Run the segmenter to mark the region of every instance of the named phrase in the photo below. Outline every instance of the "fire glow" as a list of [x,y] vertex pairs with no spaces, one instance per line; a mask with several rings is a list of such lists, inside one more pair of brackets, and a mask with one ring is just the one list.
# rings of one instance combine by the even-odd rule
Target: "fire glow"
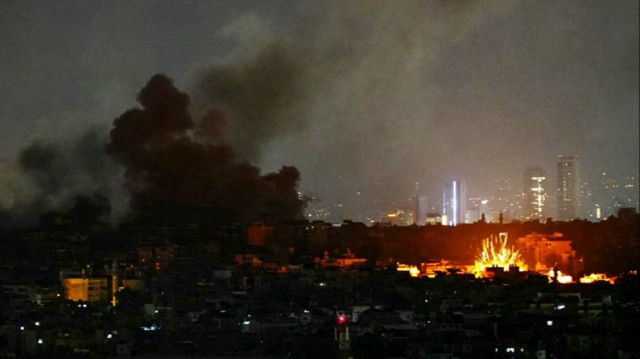
[[481,252],[475,260],[474,269],[476,276],[481,275],[487,268],[496,267],[502,268],[506,271],[513,267],[518,267],[520,271],[526,271],[528,268],[525,263],[519,252],[512,247],[507,246],[508,237],[506,233],[500,233],[497,238],[492,235],[491,237],[483,240],[483,247]]
[[565,284],[574,283],[573,278],[571,275],[564,274],[560,271],[559,270],[555,271],[554,269],[550,269],[547,275],[551,284],[554,280],[558,282],[558,283]]
[[588,275],[585,275],[579,279],[580,283],[584,283],[605,282],[609,282],[610,284],[614,284],[616,279],[616,277],[609,278],[606,274],[602,273],[592,273]]
[[[477,255],[473,265],[462,263],[455,264],[442,258],[439,262],[421,263],[417,265],[396,262],[398,272],[407,272],[411,277],[420,278],[426,277],[434,279],[437,275],[474,274],[476,278],[493,278],[497,276],[503,276],[515,278],[525,278],[529,275],[537,273],[546,276],[549,282],[561,284],[606,282],[614,284],[616,277],[609,277],[602,273],[592,273],[584,276],[579,279],[568,273],[564,273],[556,266],[547,269],[542,263],[535,264],[536,272],[529,272],[522,254],[513,245],[509,246],[507,233],[501,233],[497,236],[492,235],[482,241],[482,249]],[[517,272],[527,272],[520,275],[513,275]],[[501,274],[502,270],[509,273]]]
[[399,263],[397,263],[397,271],[404,272],[409,272],[410,276],[416,278],[421,276],[421,272],[418,268],[418,267],[414,265],[410,265]]

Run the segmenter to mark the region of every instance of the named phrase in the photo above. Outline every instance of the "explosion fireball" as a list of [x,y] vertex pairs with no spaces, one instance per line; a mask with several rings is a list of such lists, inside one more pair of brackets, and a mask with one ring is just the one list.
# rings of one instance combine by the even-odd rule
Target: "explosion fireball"
[[525,271],[528,269],[523,259],[518,251],[507,245],[508,237],[507,233],[500,233],[498,237],[491,236],[483,240],[483,249],[476,259],[474,266],[474,271],[477,275],[484,272],[487,268],[494,267],[499,267],[504,268],[505,271],[508,271],[510,267],[517,266],[520,271]]

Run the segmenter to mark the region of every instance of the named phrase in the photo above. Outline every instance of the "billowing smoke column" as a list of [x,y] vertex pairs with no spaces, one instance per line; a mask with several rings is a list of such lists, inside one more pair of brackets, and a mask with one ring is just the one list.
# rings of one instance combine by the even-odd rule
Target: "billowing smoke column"
[[301,129],[306,126],[305,121],[290,113],[303,95],[301,89],[297,87],[302,76],[303,69],[293,55],[291,46],[276,42],[265,46],[244,66],[213,66],[202,70],[197,77],[194,92],[197,111],[204,111],[205,115],[196,128],[196,136],[201,140],[226,143],[233,147],[238,157],[252,162],[261,160],[263,148],[272,140],[286,133]]
[[[220,219],[246,221],[264,217],[275,219],[289,219],[301,216],[304,205],[296,189],[301,174],[293,167],[284,167],[278,172],[262,176],[258,168],[236,158],[232,148],[215,135],[229,119],[229,113],[213,107],[200,123],[194,123],[189,112],[190,97],[174,87],[172,81],[163,75],[154,75],[137,96],[142,108],[129,110],[115,120],[107,151],[116,161],[125,167],[126,185],[132,196],[132,209],[141,216],[160,221],[174,219],[184,216],[212,216],[211,220]],[[211,135],[202,136],[203,131]]]
[[21,151],[14,167],[6,165],[5,181],[7,189],[4,197],[11,199],[0,204],[0,226],[8,226],[29,227],[38,224],[50,224],[56,216],[61,215],[78,227],[90,227],[96,224],[120,219],[124,211],[124,194],[122,190],[121,175],[118,167],[104,152],[104,145],[106,138],[98,128],[91,128],[83,133],[79,138],[71,138],[61,141],[52,141],[36,140]]
[[[36,140],[21,151],[15,167],[3,163],[0,211],[0,226],[31,226],[41,223],[52,223],[59,216],[75,226],[88,227],[99,223],[142,220],[153,223],[189,222],[243,222],[265,218],[275,220],[300,218],[305,204],[296,191],[301,173],[294,167],[282,167],[278,172],[262,175],[260,169],[248,163],[248,159],[258,159],[261,147],[287,126],[278,126],[278,113],[287,107],[291,95],[283,82],[292,79],[281,65],[286,62],[274,52],[258,61],[262,70],[213,70],[201,78],[201,116],[197,122],[192,119],[189,95],[175,88],[171,80],[163,75],[154,75],[137,96],[142,108],[128,110],[114,121],[110,136],[106,136],[102,128],[92,128],[81,133],[78,138]],[[237,158],[235,149],[244,155]],[[283,78],[276,76],[282,70]]]

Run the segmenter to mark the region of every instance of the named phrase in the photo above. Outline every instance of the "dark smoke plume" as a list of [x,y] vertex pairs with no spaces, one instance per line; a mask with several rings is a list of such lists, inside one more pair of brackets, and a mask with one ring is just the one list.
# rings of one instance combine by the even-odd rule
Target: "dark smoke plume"
[[85,132],[78,138],[70,138],[59,142],[39,140],[35,141],[21,151],[18,158],[14,192],[14,202],[7,208],[3,208],[4,226],[32,226],[38,224],[51,224],[49,219],[62,218],[67,222],[79,227],[88,227],[113,220],[112,213],[120,217],[122,210],[121,178],[119,168],[104,152],[105,138],[96,127]]
[[[202,135],[203,130],[214,136],[228,118],[224,111],[213,109],[207,113],[202,124],[196,126],[189,112],[189,98],[187,94],[178,90],[166,76],[158,74],[152,77],[137,96],[142,108],[129,110],[115,120],[107,151],[114,159],[125,167],[127,187],[132,196],[132,207],[138,214],[153,213],[156,219],[186,215],[185,211],[189,213],[208,213],[219,216],[224,215],[237,220],[251,220],[266,216],[281,219],[301,217],[304,202],[298,198],[296,187],[300,177],[298,170],[293,167],[284,167],[278,172],[262,176],[259,169],[237,158],[230,146],[222,142],[220,138],[212,138]],[[229,96],[236,96],[231,88]],[[262,109],[270,106],[264,103]]]
[[201,138],[219,143],[227,143],[235,149],[238,157],[252,162],[260,160],[262,147],[279,136],[289,131],[294,131],[303,127],[305,122],[289,113],[302,95],[299,82],[303,68],[295,59],[291,48],[283,44],[275,43],[265,46],[246,66],[214,66],[202,71],[199,75],[194,90],[197,110],[206,112],[203,121],[197,127],[196,134]]

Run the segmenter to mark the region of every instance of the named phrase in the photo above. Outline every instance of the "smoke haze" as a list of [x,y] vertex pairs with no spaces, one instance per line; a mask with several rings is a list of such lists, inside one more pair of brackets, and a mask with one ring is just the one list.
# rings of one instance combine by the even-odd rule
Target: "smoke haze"
[[[317,198],[312,207],[331,210],[328,220],[363,219],[365,211],[398,209],[416,194],[426,195],[437,212],[444,181],[460,177],[467,182],[469,195],[482,197],[496,194],[499,179],[512,178],[518,187],[525,167],[542,166],[552,187],[557,154],[579,154],[584,180],[596,186],[603,171],[619,177],[639,174],[638,53],[638,2],[563,2],[326,1],[240,2],[177,6],[163,1],[151,3],[137,2],[129,8],[116,4],[102,4],[99,9],[74,3],[23,7],[15,3],[4,3],[0,25],[7,39],[0,59],[10,88],[0,88],[7,105],[0,108],[0,119],[7,134],[3,152],[12,153],[36,136],[43,137],[39,146],[58,143],[41,135],[56,131],[73,132],[88,117],[104,130],[114,118],[120,119],[113,132],[126,139],[130,119],[153,109],[141,101],[142,108],[122,115],[122,109],[131,108],[137,91],[155,73],[167,73],[192,99],[175,116],[176,123],[140,124],[148,136],[140,140],[169,159],[176,152],[200,157],[184,163],[206,163],[211,156],[221,159],[230,172],[240,166],[252,184],[264,189],[266,180],[259,169],[278,174],[283,164],[299,169],[301,191]],[[135,144],[116,143],[113,136],[109,158],[126,167],[126,174],[110,170],[109,193],[124,181],[137,206],[148,201],[173,201],[177,196],[201,200],[171,177],[153,170],[161,165],[146,157]],[[29,191],[15,172],[5,173],[0,192],[3,208],[16,208],[20,198],[44,197],[51,204],[72,200],[71,192],[52,190],[57,186],[37,180],[40,172],[30,168],[30,185],[43,188]],[[48,26],[41,37],[20,28],[38,29],[41,23]],[[78,187],[89,198],[101,185]],[[180,194],[158,193],[164,185],[175,186]],[[606,194],[594,190],[593,198],[606,199]],[[15,171],[20,166],[4,162]],[[42,128],[37,134],[26,128]],[[61,178],[56,183],[75,183]],[[47,36],[69,42],[52,41]]]
[[7,192],[12,194],[9,201],[2,203],[2,210],[12,223],[19,225],[32,225],[38,223],[43,215],[50,211],[72,215],[80,208],[87,210],[85,214],[93,213],[93,219],[82,220],[82,222],[103,222],[120,219],[127,212],[126,195],[122,188],[123,183],[120,169],[105,155],[104,148],[106,138],[99,129],[93,128],[83,133],[80,137],[57,141],[36,140],[21,151],[17,163],[17,167],[5,172],[12,178],[6,179]]

